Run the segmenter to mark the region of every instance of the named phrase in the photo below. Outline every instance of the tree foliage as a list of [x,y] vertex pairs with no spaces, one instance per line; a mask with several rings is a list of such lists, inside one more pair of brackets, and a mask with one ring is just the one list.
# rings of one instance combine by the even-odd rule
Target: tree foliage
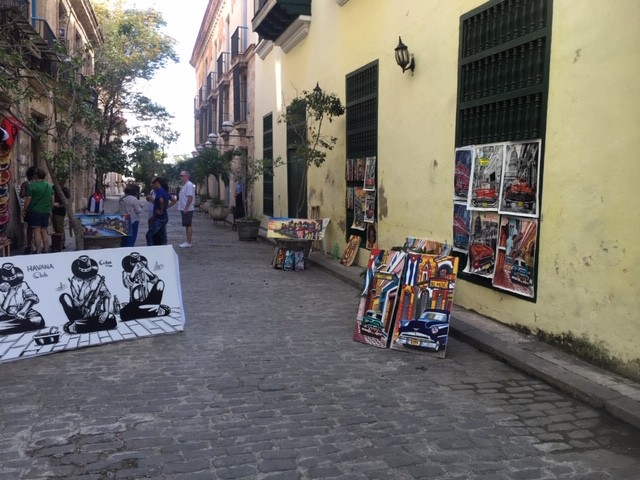
[[[61,185],[71,177],[75,171],[90,168],[96,153],[92,137],[93,127],[99,116],[91,87],[81,74],[91,47],[77,43],[71,44],[60,42],[45,45],[34,43],[34,38],[17,18],[6,15],[0,42],[0,115],[14,119],[23,133],[29,136],[43,154],[43,159],[55,188],[67,208],[70,223],[76,234],[76,243],[79,249],[83,247],[82,226],[74,219],[70,201],[62,193]],[[40,112],[46,112],[47,116],[35,115],[32,109],[35,104]]]
[[310,166],[320,167],[325,161],[328,151],[332,150],[337,142],[337,137],[324,135],[325,122],[331,123],[335,118],[343,115],[345,110],[339,98],[334,94],[325,93],[318,85],[311,91],[304,91],[291,101],[285,112],[278,119],[279,123],[286,123],[288,131],[293,135],[292,149],[286,162],[279,159],[269,161],[258,168],[253,167],[254,173],[267,168],[273,169],[283,163],[293,162],[302,166],[303,174],[299,187],[298,204],[296,208],[296,215],[303,215],[307,213],[302,211],[305,199],[307,184],[307,174]]
[[[98,151],[96,163],[96,181],[102,183],[107,172],[114,171],[127,174],[127,158],[123,152],[124,143],[119,139],[126,134],[139,138],[132,145],[142,147],[142,151],[135,153],[129,160],[135,164],[136,159],[148,157],[149,145],[147,141],[152,133],[160,139],[160,151],[164,152],[165,145],[175,141],[178,134],[170,128],[171,115],[164,108],[147,97],[140,91],[140,82],[152,79],[156,73],[170,62],[177,62],[178,58],[174,50],[175,40],[161,31],[166,24],[160,12],[153,9],[141,10],[123,8],[123,3],[100,0],[92,3],[104,36],[104,44],[95,51],[95,73],[92,79],[102,107],[102,116],[98,125]],[[129,115],[140,123],[135,128],[127,127],[125,119]],[[142,170],[134,165],[134,170]]]

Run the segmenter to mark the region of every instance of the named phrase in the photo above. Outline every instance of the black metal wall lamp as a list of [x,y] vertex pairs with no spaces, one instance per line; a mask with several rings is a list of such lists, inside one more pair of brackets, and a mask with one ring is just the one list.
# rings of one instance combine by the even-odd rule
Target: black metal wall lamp
[[415,67],[415,63],[413,54],[410,54],[407,46],[402,42],[401,37],[399,37],[399,41],[398,45],[395,49],[395,59],[397,63],[402,69],[403,73],[407,70],[411,70],[412,76]]

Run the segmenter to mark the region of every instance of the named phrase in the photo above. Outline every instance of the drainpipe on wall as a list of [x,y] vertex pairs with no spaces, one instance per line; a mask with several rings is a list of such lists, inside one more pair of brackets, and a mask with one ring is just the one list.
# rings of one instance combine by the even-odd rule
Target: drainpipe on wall
[[37,0],[31,0],[32,11],[31,16],[32,20],[31,20],[33,28],[36,29],[37,8]]

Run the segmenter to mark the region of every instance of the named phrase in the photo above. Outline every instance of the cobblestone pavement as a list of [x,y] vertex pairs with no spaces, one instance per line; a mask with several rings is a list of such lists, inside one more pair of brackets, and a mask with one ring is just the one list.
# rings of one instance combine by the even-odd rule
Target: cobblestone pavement
[[[640,432],[452,338],[445,360],[364,346],[351,340],[358,290],[313,267],[303,272],[285,272],[269,268],[272,246],[261,242],[239,242],[228,225],[216,224],[197,214],[193,249],[176,249],[179,255],[187,324],[184,333],[135,340],[8,363],[0,365],[2,392],[0,455],[0,479],[304,479],[328,478],[345,479],[637,479],[640,471]],[[168,238],[175,246],[185,239],[174,211]]]

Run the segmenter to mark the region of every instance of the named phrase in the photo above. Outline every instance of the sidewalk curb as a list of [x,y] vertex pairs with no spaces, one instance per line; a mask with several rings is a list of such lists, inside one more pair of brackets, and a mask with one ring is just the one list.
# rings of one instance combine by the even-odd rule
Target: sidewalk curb
[[[526,335],[498,322],[455,305],[452,313],[451,332],[453,337],[495,357],[533,377],[540,379],[573,397],[595,408],[604,410],[611,416],[640,430],[640,385],[585,362],[542,342],[532,335]],[[361,289],[364,267],[344,267],[339,261],[320,252],[313,252],[308,259],[310,263],[357,289]]]

